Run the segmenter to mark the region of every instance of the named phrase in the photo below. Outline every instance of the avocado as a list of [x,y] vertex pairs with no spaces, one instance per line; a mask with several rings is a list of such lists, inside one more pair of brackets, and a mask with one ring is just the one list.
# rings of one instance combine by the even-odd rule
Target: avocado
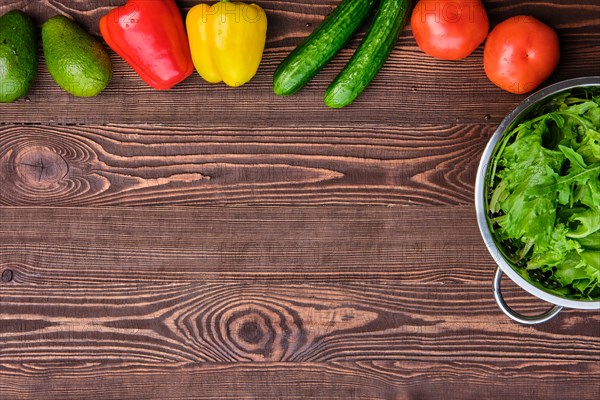
[[113,69],[111,60],[103,45],[74,22],[63,15],[58,15],[44,22],[42,29],[42,43],[47,67],[52,77],[60,87],[74,96],[83,97],[90,97],[97,96],[109,83],[112,78]]
[[21,11],[15,10],[7,13],[0,17],[0,103],[9,103],[15,101],[27,93],[36,75],[38,66],[37,43],[37,38],[33,21]]

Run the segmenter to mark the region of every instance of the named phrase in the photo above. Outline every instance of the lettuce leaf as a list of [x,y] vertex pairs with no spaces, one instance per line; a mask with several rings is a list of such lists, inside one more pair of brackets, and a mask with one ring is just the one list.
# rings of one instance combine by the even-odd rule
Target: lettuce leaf
[[541,108],[542,112],[523,122],[512,131],[504,135],[492,160],[491,174],[488,178],[489,195],[488,200],[489,219],[495,236],[512,262],[526,272],[532,282],[575,299],[600,299],[600,97],[585,91],[580,95],[563,94],[553,99]]

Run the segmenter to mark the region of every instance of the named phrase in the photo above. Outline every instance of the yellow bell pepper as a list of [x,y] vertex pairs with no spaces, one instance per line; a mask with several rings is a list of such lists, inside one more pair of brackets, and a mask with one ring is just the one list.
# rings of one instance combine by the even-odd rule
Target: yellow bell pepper
[[262,58],[266,40],[267,18],[263,9],[257,5],[223,0],[213,5],[200,4],[192,8],[187,15],[186,22],[193,61],[197,71],[206,82],[215,83],[224,82],[228,85],[234,87],[240,86],[251,80],[256,73]]

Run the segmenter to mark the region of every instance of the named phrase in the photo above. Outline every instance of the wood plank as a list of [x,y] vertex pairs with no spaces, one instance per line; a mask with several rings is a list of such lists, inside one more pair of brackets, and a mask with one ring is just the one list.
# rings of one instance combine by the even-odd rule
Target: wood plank
[[392,278],[413,283],[491,282],[494,264],[485,247],[478,230],[472,206],[448,207],[331,207],[287,207],[109,208],[0,208],[0,267],[14,270],[14,281],[43,284],[61,282],[65,283],[152,282],[204,281],[210,279],[252,280],[257,279],[369,279]]
[[170,367],[166,366],[152,368],[126,365],[119,367],[102,362],[94,363],[74,363],[60,367],[41,363],[31,363],[20,365],[0,366],[0,395],[10,400],[38,398],[42,391],[45,399],[80,400],[85,398],[138,399],[264,399],[268,398],[291,399],[390,399],[405,400],[414,399],[445,400],[526,398],[531,400],[557,398],[565,400],[596,400],[599,389],[598,364],[594,362],[576,362],[550,363],[527,360],[488,363],[478,362],[440,362],[435,364],[416,362],[398,362],[324,363],[196,364]]
[[[490,288],[494,268],[481,243],[469,207],[360,207],[208,208],[122,209],[0,208],[0,271],[10,273],[0,286],[0,354],[4,363],[47,361],[64,363],[73,358],[91,363],[99,359],[130,363],[268,361],[354,361],[375,359],[449,361],[506,357],[585,361],[596,361],[600,343],[600,312],[571,311],[540,327],[523,327],[510,322],[495,305]],[[526,313],[537,313],[548,307],[512,285],[505,291],[513,306]]]
[[425,125],[413,127],[374,125],[353,126],[347,123],[330,129],[296,127],[283,129],[224,126],[215,128],[147,126],[30,126],[12,125],[0,126],[0,205],[9,206],[31,205],[42,206],[137,205],[276,205],[287,204],[456,205],[472,203],[474,181],[480,156],[494,129],[487,125],[452,126]]
[[[455,62],[434,60],[419,50],[408,26],[389,61],[371,87],[356,104],[343,110],[329,110],[321,103],[325,89],[350,57],[360,40],[361,34],[303,91],[291,99],[278,98],[272,92],[272,75],[277,65],[339,2],[335,0],[318,1],[296,0],[292,1],[258,1],[266,10],[270,19],[269,38],[263,64],[257,77],[243,88],[233,89],[205,84],[197,74],[169,92],[157,92],[146,86],[127,65],[113,54],[115,65],[115,80],[100,97],[92,99],[77,99],[63,92],[54,84],[42,63],[39,76],[27,98],[10,105],[2,105],[0,123],[76,123],[80,124],[141,123],[212,125],[221,126],[226,121],[236,125],[257,126],[336,125],[350,122],[391,124],[422,123],[497,123],[525,96],[515,96],[504,92],[489,83],[482,69],[482,48],[466,60]],[[539,3],[508,0],[485,1],[493,24],[515,14],[529,14],[539,17],[557,29],[561,38],[562,58],[560,67],[548,83],[570,78],[600,74],[600,7],[596,0],[574,2],[567,0]],[[2,2],[0,13],[15,8],[23,8],[41,21],[57,13],[69,13],[80,23],[97,34],[98,21],[109,9],[124,2],[115,0],[96,1],[72,0],[65,2],[42,0],[28,2],[10,0]],[[187,0],[179,2],[184,12],[196,2]]]
[[[488,281],[475,284],[411,284],[392,279],[376,281],[366,279],[340,282],[314,283],[288,283],[284,281],[235,283],[222,281],[211,283],[192,282],[145,284],[59,284],[33,285],[16,282],[1,284],[0,335],[0,364],[48,363],[62,365],[75,361],[82,364],[99,362],[148,365],[197,362],[320,362],[385,360],[431,362],[493,362],[504,358],[522,362],[528,360],[563,363],[568,362],[596,362],[596,372],[600,372],[600,312],[569,310],[544,325],[532,327],[515,324],[502,314],[494,301]],[[521,291],[509,290],[507,294],[516,308],[526,313],[539,313],[549,307]]]

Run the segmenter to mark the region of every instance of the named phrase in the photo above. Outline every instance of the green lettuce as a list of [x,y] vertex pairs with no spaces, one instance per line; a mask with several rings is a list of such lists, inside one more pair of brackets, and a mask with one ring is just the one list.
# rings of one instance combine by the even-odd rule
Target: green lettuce
[[488,178],[488,217],[495,237],[505,254],[528,280],[559,295],[578,300],[600,300],[600,97],[588,91],[577,94],[562,94],[532,113],[529,118],[503,137],[493,158],[491,172]]

